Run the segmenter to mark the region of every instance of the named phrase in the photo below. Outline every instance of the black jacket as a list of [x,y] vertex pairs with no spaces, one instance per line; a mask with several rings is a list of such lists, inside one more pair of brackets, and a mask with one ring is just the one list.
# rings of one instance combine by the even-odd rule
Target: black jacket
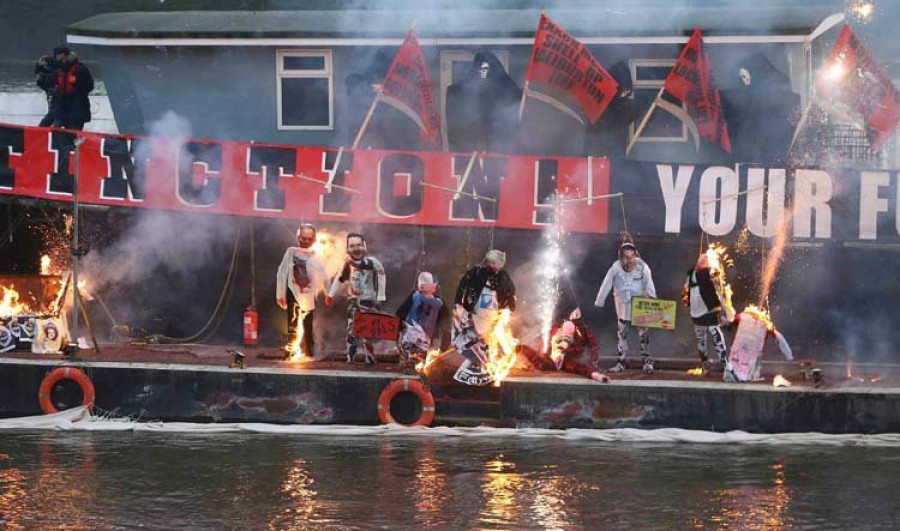
[[490,268],[483,266],[475,266],[467,271],[460,281],[454,302],[463,306],[466,311],[472,312],[488,280],[493,277],[493,283],[496,288],[499,309],[510,309],[513,313],[516,309],[515,286],[510,276],[504,269],[494,273]]
[[89,69],[76,58],[61,67],[57,72],[57,89],[60,100],[60,118],[65,126],[73,121],[84,122],[89,122],[91,118],[89,94],[94,88],[94,80]]

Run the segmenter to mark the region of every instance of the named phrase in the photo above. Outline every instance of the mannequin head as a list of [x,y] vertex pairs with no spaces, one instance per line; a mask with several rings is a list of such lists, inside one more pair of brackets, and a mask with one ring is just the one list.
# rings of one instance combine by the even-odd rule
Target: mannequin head
[[748,69],[741,67],[738,73],[742,83],[745,87],[749,87],[752,81],[752,77]]

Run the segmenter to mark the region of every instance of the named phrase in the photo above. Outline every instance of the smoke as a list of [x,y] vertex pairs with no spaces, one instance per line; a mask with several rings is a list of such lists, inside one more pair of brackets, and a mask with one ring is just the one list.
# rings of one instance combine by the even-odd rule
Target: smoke
[[[135,208],[130,213],[126,226],[111,244],[87,255],[82,263],[93,290],[108,298],[110,310],[120,323],[144,322],[157,313],[167,312],[166,321],[177,319],[178,313],[208,317],[212,309],[211,302],[186,295],[188,288],[209,285],[212,291],[220,289],[227,276],[233,253],[237,252],[240,233],[238,220],[222,216],[200,215]],[[150,125],[150,134],[155,138],[165,139],[164,145],[175,151],[185,139],[191,138],[191,126],[185,118],[171,111]],[[135,152],[135,157],[150,157],[150,153]]]

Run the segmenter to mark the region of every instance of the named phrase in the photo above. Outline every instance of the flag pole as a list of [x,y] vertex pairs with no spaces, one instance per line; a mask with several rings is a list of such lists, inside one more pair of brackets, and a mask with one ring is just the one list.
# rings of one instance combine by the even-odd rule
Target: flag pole
[[363,121],[352,145],[351,149],[355,150],[358,146],[371,119],[375,109],[381,98],[380,89],[373,100]]
[[799,136],[800,131],[802,130],[806,123],[808,116],[810,110],[812,106],[816,101],[816,97],[811,97],[804,109],[799,120],[794,132],[791,142],[787,151],[788,157],[792,152],[793,148]]
[[631,139],[626,149],[626,155],[628,155],[639,137],[646,127],[652,114],[658,106],[658,103],[666,87],[662,86],[651,106],[648,110]]
[[518,119],[520,126],[523,116],[523,114],[529,88],[529,83],[530,82],[526,81],[522,92],[522,96],[518,113]]

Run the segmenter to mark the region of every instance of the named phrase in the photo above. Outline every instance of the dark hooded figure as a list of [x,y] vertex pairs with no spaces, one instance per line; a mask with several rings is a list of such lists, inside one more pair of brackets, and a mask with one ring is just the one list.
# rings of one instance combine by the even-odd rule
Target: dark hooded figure
[[515,133],[518,121],[518,109],[522,92],[514,80],[510,77],[494,54],[488,51],[479,51],[474,57],[470,68],[461,80],[448,87],[446,95],[446,116],[449,146],[453,152],[467,152],[478,151],[496,153],[511,153],[515,147]]
[[757,53],[739,62],[733,72],[735,88],[723,91],[723,105],[730,136],[734,161],[771,166],[784,164],[793,131],[799,117],[801,102],[800,96],[792,90],[789,77],[773,66],[763,53]]

